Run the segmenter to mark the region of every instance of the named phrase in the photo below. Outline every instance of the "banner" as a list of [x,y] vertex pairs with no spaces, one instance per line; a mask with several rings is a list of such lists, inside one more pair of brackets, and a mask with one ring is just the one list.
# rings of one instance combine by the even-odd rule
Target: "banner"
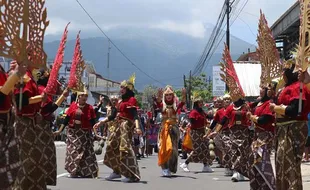
[[216,97],[225,95],[226,86],[225,81],[224,83],[221,79],[220,73],[221,73],[220,67],[221,68],[220,66],[213,66],[213,85],[212,83],[213,88],[212,92],[213,96],[215,96]]

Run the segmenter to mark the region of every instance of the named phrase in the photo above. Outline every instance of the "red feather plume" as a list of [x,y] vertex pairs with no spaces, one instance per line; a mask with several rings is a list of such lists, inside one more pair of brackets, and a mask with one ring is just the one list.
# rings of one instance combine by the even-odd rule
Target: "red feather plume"
[[57,81],[58,77],[59,70],[61,67],[63,62],[64,56],[65,44],[66,46],[68,32],[67,28],[70,23],[69,22],[65,28],[57,53],[54,61],[50,75],[45,91],[47,94],[51,94],[54,95],[57,93],[58,85]]
[[68,88],[75,91],[83,91],[83,84],[81,79],[82,77],[83,70],[85,69],[85,64],[82,55],[81,47],[80,42],[80,30],[77,36],[75,48],[73,58],[70,72],[70,76],[68,84]]

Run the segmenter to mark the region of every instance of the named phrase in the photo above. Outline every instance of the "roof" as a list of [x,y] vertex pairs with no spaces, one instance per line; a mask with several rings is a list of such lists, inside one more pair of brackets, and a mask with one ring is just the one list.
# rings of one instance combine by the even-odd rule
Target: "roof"
[[260,82],[261,70],[261,66],[260,62],[254,61],[236,61],[238,62],[234,62],[234,66],[241,85],[244,92],[247,97],[252,96],[259,96],[260,92],[260,87],[259,89]]
[[89,73],[95,75],[96,77],[101,79],[104,80],[108,81],[113,83],[120,84],[120,82],[115,81],[102,77],[100,74],[96,73]]
[[237,60],[238,61],[259,61],[259,60],[258,56],[256,52],[249,52],[251,53],[246,53],[241,55]]

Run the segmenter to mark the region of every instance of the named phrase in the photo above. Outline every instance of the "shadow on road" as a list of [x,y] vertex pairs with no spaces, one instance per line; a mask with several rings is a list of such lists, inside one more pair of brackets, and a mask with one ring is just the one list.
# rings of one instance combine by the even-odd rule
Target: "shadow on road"
[[169,177],[160,176],[163,178],[185,178],[194,179],[198,179],[195,177],[187,176],[177,175],[173,175]]

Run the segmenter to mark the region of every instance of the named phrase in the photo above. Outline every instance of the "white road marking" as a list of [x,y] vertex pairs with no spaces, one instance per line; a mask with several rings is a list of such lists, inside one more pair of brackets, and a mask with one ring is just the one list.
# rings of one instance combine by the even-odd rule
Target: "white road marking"
[[220,179],[218,178],[213,178],[213,180],[217,180],[216,181]]
[[[57,178],[63,177],[69,175],[69,173],[64,173],[57,175]],[[100,161],[96,161],[99,163],[103,162],[105,160],[98,160]]]

